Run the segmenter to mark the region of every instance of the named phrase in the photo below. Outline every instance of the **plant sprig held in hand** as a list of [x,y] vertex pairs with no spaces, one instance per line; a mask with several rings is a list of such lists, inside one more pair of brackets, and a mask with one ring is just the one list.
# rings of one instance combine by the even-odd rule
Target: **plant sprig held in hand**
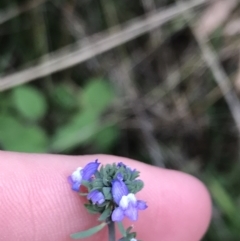
[[[73,190],[77,192],[82,196],[86,196],[89,202],[85,206],[88,211],[93,214],[100,214],[98,219],[101,223],[99,225],[81,232],[70,235],[74,239],[79,239],[88,237],[98,232],[108,225],[109,241],[115,241],[115,222],[117,222],[120,231],[123,237],[119,241],[137,241],[135,232],[131,232],[132,226],[126,229],[123,227],[122,220],[126,217],[133,221],[137,221],[138,217],[138,210],[145,210],[147,207],[146,202],[141,200],[137,200],[135,194],[143,188],[144,184],[142,180],[138,179],[140,172],[135,169],[132,169],[121,162],[117,164],[116,163],[104,165],[99,169],[100,164],[97,159],[96,161],[88,163],[84,168],[78,167],[68,178]],[[81,192],[82,188],[84,186],[87,192]]]

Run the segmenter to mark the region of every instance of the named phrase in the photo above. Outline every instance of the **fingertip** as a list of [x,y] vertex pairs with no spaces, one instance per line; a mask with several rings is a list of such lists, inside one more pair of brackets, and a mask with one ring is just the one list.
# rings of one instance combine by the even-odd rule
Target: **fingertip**
[[[144,239],[159,240],[160,236],[162,241],[199,241],[205,233],[208,227],[211,217],[211,201],[209,193],[203,183],[196,178],[187,174],[181,172],[151,167],[151,169],[149,166],[147,175],[145,175],[145,183],[147,187],[141,194],[140,192],[141,198],[147,199],[149,208],[141,214],[141,217],[136,227],[139,231],[140,238]],[[147,170],[145,166],[145,171]]]
[[190,175],[178,172],[173,172],[176,183],[179,183],[179,185],[176,185],[176,191],[181,198],[182,204],[176,203],[176,208],[179,213],[178,218],[179,216],[179,229],[178,229],[180,240],[188,241],[197,241],[201,240],[207,229],[209,225],[211,218],[212,208],[211,199],[208,191],[205,185],[198,179]]

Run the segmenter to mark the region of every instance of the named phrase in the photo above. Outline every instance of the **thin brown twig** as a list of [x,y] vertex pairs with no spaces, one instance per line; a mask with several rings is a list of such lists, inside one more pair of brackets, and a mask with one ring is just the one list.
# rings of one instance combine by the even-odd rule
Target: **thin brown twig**
[[[162,30],[158,29],[157,30],[150,33],[150,38],[151,48],[154,48],[159,45],[159,44],[161,37],[161,31]],[[155,11],[156,9],[156,5],[154,1],[155,0],[142,0],[142,4],[145,11],[145,13],[149,13]]]
[[0,12],[0,24],[2,24],[16,17],[21,14],[30,10],[33,8],[34,8],[48,0],[36,0],[34,1],[30,1],[27,3],[18,7],[14,7],[8,10],[4,10]]
[[5,77],[0,78],[0,91],[6,90],[18,85],[28,82],[71,67],[83,62],[95,56],[110,50],[116,47],[155,29],[165,23],[184,13],[188,10],[206,3],[206,0],[196,0],[188,2],[187,4],[175,5],[164,10],[156,11],[150,15],[135,19],[129,22],[120,30],[119,26],[116,27],[117,30],[112,29],[109,36],[109,31],[99,34],[94,35],[93,37],[89,38],[91,43],[83,45],[81,40],[77,44],[68,46],[47,56],[43,56],[39,61],[38,59],[39,64],[9,75]]
[[226,101],[232,114],[234,120],[240,135],[240,102],[235,91],[231,82],[226,73],[221,66],[218,59],[216,54],[211,46],[205,40],[200,38],[196,35],[197,40],[200,48],[202,52],[203,57],[211,70],[215,80],[221,90]]
[[240,1],[236,0],[220,0],[216,1],[213,1],[202,15],[198,21],[198,23],[196,27],[196,31],[202,36],[208,37],[214,31],[226,21],[229,17],[229,16],[238,3]]
[[213,75],[216,83],[219,87],[228,106],[233,118],[237,128],[239,134],[240,136],[240,103],[239,99],[229,78],[225,71],[222,67],[220,63],[217,55],[205,36],[202,36],[195,28],[192,24],[191,19],[193,19],[191,10],[187,10],[184,16],[184,17],[190,26],[197,42],[202,54],[202,56]]

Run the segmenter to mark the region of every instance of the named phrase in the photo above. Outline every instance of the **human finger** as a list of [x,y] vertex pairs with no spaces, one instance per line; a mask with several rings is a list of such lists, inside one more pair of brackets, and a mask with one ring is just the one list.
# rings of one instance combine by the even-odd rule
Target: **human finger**
[[[147,210],[140,212],[139,219],[134,225],[134,229],[138,232],[138,238],[142,240],[163,241],[199,241],[206,230],[209,223],[211,212],[211,203],[207,190],[201,182],[194,178],[186,174],[180,172],[157,168],[142,163],[119,157],[104,155],[73,156],[53,155],[27,154],[0,152],[0,167],[1,171],[0,176],[0,214],[0,240],[37,241],[66,241],[70,240],[69,234],[87,229],[97,224],[96,217],[87,213],[83,205],[85,200],[71,190],[66,180],[67,176],[79,166],[83,166],[89,162],[98,158],[101,163],[123,162],[129,166],[135,168],[141,172],[141,178],[145,184],[145,188],[137,195],[139,199],[147,201],[149,207]],[[107,240],[107,234],[105,229],[87,240]],[[127,220],[126,225],[131,224]]]

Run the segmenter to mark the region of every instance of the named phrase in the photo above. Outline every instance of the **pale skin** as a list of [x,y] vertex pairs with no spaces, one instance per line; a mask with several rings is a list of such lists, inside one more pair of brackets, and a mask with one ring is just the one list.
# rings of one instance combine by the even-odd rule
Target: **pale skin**
[[[200,241],[207,229],[211,218],[211,203],[208,191],[200,181],[189,175],[177,171],[173,171],[150,166],[136,161],[120,157],[104,155],[69,156],[59,155],[22,154],[7,152],[0,152],[0,241],[71,241],[69,234],[87,229],[97,224],[96,216],[88,214],[83,205],[86,201],[84,197],[80,197],[77,193],[72,191],[70,186],[67,180],[67,176],[73,172],[77,167],[86,165],[88,162],[93,161],[98,158],[101,163],[123,162],[127,165],[141,171],[141,178],[145,183],[145,188],[135,196],[139,199],[146,201],[149,207],[145,210],[139,212],[139,218],[137,222],[131,222],[126,220],[123,225],[128,226],[133,224],[140,240],[147,241]],[[107,241],[107,230],[102,230],[101,232],[84,240],[91,241]]]

